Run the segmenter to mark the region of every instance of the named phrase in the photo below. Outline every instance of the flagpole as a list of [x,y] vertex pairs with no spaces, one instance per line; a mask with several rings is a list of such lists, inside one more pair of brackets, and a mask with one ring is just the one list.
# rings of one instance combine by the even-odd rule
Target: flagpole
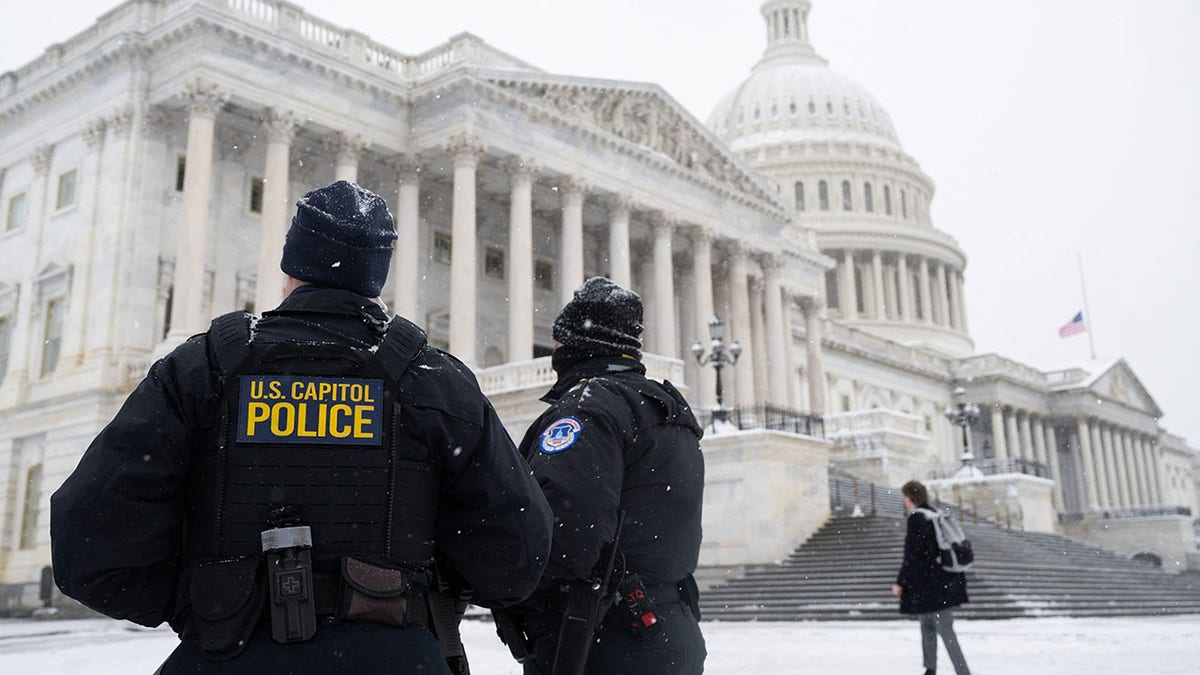
[[1086,290],[1086,285],[1084,275],[1081,252],[1077,252],[1077,256],[1079,269],[1083,306],[1084,319],[1090,347],[1091,357],[1093,361],[1097,360],[1093,334],[1094,330],[1094,324],[1092,321],[1088,304]]

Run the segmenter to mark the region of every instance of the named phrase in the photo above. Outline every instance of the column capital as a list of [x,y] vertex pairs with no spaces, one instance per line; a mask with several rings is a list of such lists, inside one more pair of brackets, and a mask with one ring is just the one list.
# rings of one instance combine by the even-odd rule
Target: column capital
[[808,295],[800,293],[795,293],[795,298],[800,308],[805,315],[814,314],[818,314],[825,309],[825,304],[823,300],[815,295]]
[[92,150],[96,149],[103,140],[108,124],[106,119],[102,117],[90,121],[81,133],[81,135],[88,149]]
[[[131,126],[134,110],[133,104],[128,104],[115,111],[106,118],[108,129],[112,131],[117,138],[122,138],[127,134]],[[149,108],[148,113],[155,110],[162,110],[156,106]]]
[[621,215],[628,218],[633,210],[634,202],[628,195],[615,193],[604,196],[602,202],[609,212],[610,217]]
[[365,141],[361,135],[336,132],[325,139],[325,143],[330,152],[334,154],[338,164],[356,164],[366,145]]
[[473,167],[481,161],[484,155],[485,147],[478,138],[470,134],[462,133],[451,137],[444,147],[452,155],[455,167]]
[[540,166],[531,158],[526,158],[514,156],[502,162],[501,166],[514,183],[519,180],[531,180],[540,171]]
[[422,169],[420,161],[417,155],[410,153],[401,153],[392,157],[389,161],[389,166],[398,173],[401,183],[418,183]]
[[581,197],[590,189],[590,184],[585,180],[579,177],[573,176],[563,176],[559,181],[558,187],[561,196],[564,200],[569,196],[576,195]]
[[679,219],[663,211],[656,210],[650,212],[648,220],[656,235],[661,236],[669,236],[679,224]]
[[694,224],[688,227],[688,232],[694,244],[700,244],[702,243],[711,245],[715,238],[715,230],[711,226]]
[[46,144],[37,147],[34,149],[31,160],[36,174],[40,176],[45,176],[48,172],[52,161],[54,146],[51,144]]
[[191,82],[185,88],[184,96],[191,115],[214,117],[225,105],[228,101],[229,95],[213,83],[198,79]]
[[765,272],[774,273],[783,268],[784,264],[783,257],[777,253],[763,251],[755,254],[754,256]]
[[291,111],[282,111],[267,107],[261,119],[261,122],[266,131],[268,141],[275,142],[290,143],[301,125],[301,119]]

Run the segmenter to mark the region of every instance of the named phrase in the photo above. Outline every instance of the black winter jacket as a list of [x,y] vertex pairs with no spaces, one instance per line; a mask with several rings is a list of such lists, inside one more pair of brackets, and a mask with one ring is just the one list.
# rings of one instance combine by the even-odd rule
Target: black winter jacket
[[628,570],[639,574],[647,585],[675,583],[695,571],[701,540],[701,507],[704,483],[704,465],[699,443],[702,432],[684,398],[673,388],[646,378],[643,364],[625,357],[587,359],[562,372],[556,386],[543,398],[554,404],[532,424],[520,446],[552,508],[555,522],[547,580],[577,580],[589,577],[604,547],[613,537],[618,509],[627,511],[620,548]]
[[[189,339],[154,365],[106,428],[96,437],[75,470],[51,499],[51,532],[54,576],[63,593],[108,616],[154,627],[167,620],[179,631],[189,607],[176,599],[181,573],[179,546],[184,507],[183,494],[198,434],[219,421],[220,374],[207,333]],[[401,378],[400,389],[419,392],[402,412],[441,467],[441,477],[435,543],[437,550],[475,590],[477,604],[504,607],[524,599],[534,588],[543,571],[550,543],[551,515],[545,499],[469,370],[451,356],[426,346]],[[255,327],[255,341],[333,342],[362,348],[378,344],[385,332],[388,315],[375,301],[344,290],[305,286],[292,293],[276,310],[265,313]]]
[[[944,572],[938,559],[939,551],[933,523],[928,517],[915,510],[908,516],[903,562],[895,583],[903,588],[900,600],[900,612],[907,614],[924,614],[960,605],[968,602],[965,573]],[[927,503],[918,507],[933,510]]]

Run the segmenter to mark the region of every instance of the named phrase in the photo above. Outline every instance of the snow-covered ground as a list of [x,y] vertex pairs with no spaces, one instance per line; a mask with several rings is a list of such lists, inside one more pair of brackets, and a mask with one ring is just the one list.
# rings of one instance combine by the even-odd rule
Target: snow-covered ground
[[[960,639],[974,675],[1125,675],[1132,672],[1153,675],[1200,674],[1200,616],[1161,618],[1062,619],[1058,618],[955,622]],[[774,623],[703,623],[709,653],[706,670],[709,675],[755,675],[763,673],[914,674],[922,672],[917,623],[899,620],[888,622]],[[148,630],[109,620],[41,621],[4,620],[0,622],[0,673],[50,675],[151,673],[176,644],[176,637],[166,629]],[[475,675],[519,675],[519,669],[495,637],[491,623],[467,621],[462,628]],[[943,673],[953,672],[943,651],[939,661]]]

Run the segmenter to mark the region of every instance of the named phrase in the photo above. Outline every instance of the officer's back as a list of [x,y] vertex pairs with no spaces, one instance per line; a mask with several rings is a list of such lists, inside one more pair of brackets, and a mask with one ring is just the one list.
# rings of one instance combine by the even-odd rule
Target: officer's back
[[471,587],[476,604],[505,607],[532,591],[546,562],[550,524],[548,507],[467,367],[427,345],[420,329],[398,317],[391,323],[377,297],[386,277],[395,234],[383,200],[351,183],[339,182],[301,198],[280,265],[289,276],[286,300],[259,320],[239,313],[218,318],[209,332],[192,338],[154,366],[51,501],[55,577],[64,593],[107,615],[153,626],[168,620],[183,639],[162,672],[278,672],[447,673],[442,647],[427,626],[463,604],[451,587]]

